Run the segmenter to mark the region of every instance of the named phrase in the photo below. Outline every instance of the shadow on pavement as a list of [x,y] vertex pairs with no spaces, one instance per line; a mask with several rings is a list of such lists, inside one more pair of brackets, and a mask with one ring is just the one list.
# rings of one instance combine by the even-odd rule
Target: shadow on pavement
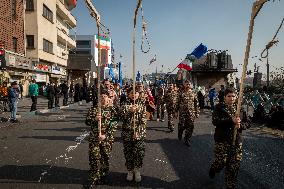
[[[8,183],[13,183],[13,181],[18,183],[18,181],[27,181],[33,183],[38,183],[39,180],[41,175],[44,171],[49,170],[47,174],[43,176],[41,183],[58,184],[83,184],[87,182],[88,175],[88,171],[86,170],[82,170],[71,168],[53,166],[50,170],[48,165],[30,165],[24,166],[10,165],[6,165],[1,167],[0,168],[0,179],[4,179],[9,180]],[[0,181],[0,183],[3,182],[4,181]]]
[[26,139],[35,139],[50,140],[60,140],[71,141],[75,141],[76,137],[79,137],[77,136],[21,136],[23,137],[19,137],[17,138]]

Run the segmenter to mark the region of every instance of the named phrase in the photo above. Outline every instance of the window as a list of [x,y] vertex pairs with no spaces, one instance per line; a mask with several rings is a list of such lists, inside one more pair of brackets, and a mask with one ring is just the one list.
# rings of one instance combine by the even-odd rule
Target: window
[[77,47],[78,46],[90,47],[90,41],[84,40],[78,40],[76,43]]
[[16,20],[16,0],[12,0],[12,16],[13,20]]
[[29,11],[34,11],[34,1],[32,0],[26,0],[26,10]]
[[91,54],[90,50],[77,50],[75,54]]
[[27,42],[27,48],[34,48],[34,35],[28,35],[26,36]]
[[53,14],[51,10],[45,5],[43,5],[43,17],[44,17],[48,20],[53,23]]
[[49,41],[45,39],[43,39],[43,51],[53,54],[53,44]]
[[14,52],[17,52],[17,38],[13,37],[13,48]]

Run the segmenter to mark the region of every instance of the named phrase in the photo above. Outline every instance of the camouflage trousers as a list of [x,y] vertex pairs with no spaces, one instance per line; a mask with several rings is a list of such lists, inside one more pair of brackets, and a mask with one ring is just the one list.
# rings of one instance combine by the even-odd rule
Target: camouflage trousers
[[186,114],[182,114],[180,115],[179,115],[178,132],[178,138],[181,139],[184,131],[185,129],[185,134],[184,139],[185,141],[189,141],[193,133],[194,127],[194,122],[190,117],[190,116]]
[[89,145],[89,166],[90,164],[89,176],[90,180],[95,181],[99,180],[102,176],[106,176],[106,175],[109,170],[109,157],[111,152],[112,146],[113,145],[109,142],[90,142]]
[[174,120],[175,112],[173,110],[169,109],[167,109],[168,117],[168,129],[173,130],[174,130]]
[[220,172],[225,166],[225,181],[227,188],[235,188],[237,183],[237,177],[242,157],[242,145],[233,146],[228,143],[229,142],[225,142],[223,143],[215,143],[215,148],[214,150],[215,158],[211,166],[211,170],[212,168],[216,173]]
[[164,119],[165,109],[165,104],[161,102],[158,101],[157,104],[157,119]]
[[124,141],[123,140],[123,145],[124,149],[123,150],[126,161],[125,165],[126,165],[128,171],[131,171],[135,169],[133,168],[141,168],[143,164],[143,159],[145,155],[145,144],[144,139],[142,140]]

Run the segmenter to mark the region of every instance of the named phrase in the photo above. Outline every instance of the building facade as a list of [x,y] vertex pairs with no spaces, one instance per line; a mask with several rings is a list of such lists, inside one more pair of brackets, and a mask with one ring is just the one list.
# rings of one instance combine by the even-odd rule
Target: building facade
[[0,66],[1,70],[0,72],[1,78],[0,85],[4,82],[10,83],[14,81],[21,82],[24,86],[24,94],[28,93],[27,92],[28,81],[30,77],[29,73],[31,72],[32,68],[31,63],[31,59],[26,57],[25,40],[25,33],[24,29],[25,23],[25,5],[23,0],[7,0],[1,1],[0,12],[0,34],[1,62]]
[[32,61],[32,78],[36,80],[38,84],[43,85],[52,81],[67,80],[67,65],[69,50],[76,47],[75,39],[70,35],[76,26],[76,19],[71,13],[68,6],[64,0],[26,0],[25,22],[26,50],[27,55]]
[[[70,74],[70,79],[75,81],[85,77],[87,78],[88,83],[92,83],[93,79],[97,77],[98,55],[98,35],[76,35],[76,50],[74,54],[70,55],[70,60],[68,64],[68,71]],[[108,66],[112,66],[115,73],[117,72],[112,63],[111,39],[111,38],[104,36],[100,36],[101,61],[101,65],[105,68],[101,70],[101,79],[109,77],[108,73],[109,69]]]

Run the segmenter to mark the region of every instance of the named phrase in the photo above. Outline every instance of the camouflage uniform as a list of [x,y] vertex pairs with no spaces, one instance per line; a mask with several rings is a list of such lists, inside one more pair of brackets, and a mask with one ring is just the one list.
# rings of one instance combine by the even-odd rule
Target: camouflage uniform
[[138,137],[139,138],[134,139],[133,118],[133,114],[130,110],[130,105],[134,103],[131,99],[127,98],[127,100],[122,104],[121,109],[121,118],[123,123],[122,126],[122,132],[121,134],[123,142],[124,149],[124,153],[126,161],[125,165],[126,165],[128,171],[132,171],[136,168],[141,168],[143,163],[143,159],[145,154],[145,140],[144,142],[146,135],[146,121],[147,123],[146,114],[146,108],[144,102],[139,99],[135,102],[138,107],[138,109],[135,114],[135,132],[137,133]]
[[179,96],[178,97],[177,109],[175,110],[179,112],[178,135],[179,140],[181,140],[184,129],[185,131],[185,135],[184,139],[187,143],[189,142],[193,132],[194,126],[194,121],[199,115],[199,107],[197,97],[195,93],[191,90],[187,91],[183,90],[185,91],[181,91]]
[[99,142],[99,133],[98,122],[94,119],[98,113],[98,109],[93,107],[89,111],[86,118],[86,124],[91,126],[90,136],[89,141],[89,161],[90,169],[89,174],[90,180],[94,181],[98,181],[102,177],[106,176],[109,169],[109,157],[112,149],[112,145],[114,141],[114,133],[117,127],[117,113],[113,106],[102,108],[101,113],[102,117],[101,122],[101,133],[106,136],[105,140]]
[[160,118],[163,120],[164,119],[165,109],[164,94],[164,89],[161,87],[160,86],[158,90],[157,101],[157,119],[161,119]]
[[174,125],[173,121],[176,108],[177,98],[178,96],[176,91],[175,90],[171,90],[169,88],[165,94],[164,100],[166,104],[166,107],[168,115],[168,128],[173,131],[174,129]]
[[244,112],[243,116],[240,129],[238,129],[236,140],[236,145],[234,146],[232,145],[233,131],[235,126],[233,122],[232,118],[235,114],[236,110],[236,106],[229,107],[229,106],[219,103],[221,104],[216,105],[215,109],[212,115],[212,123],[216,126],[214,135],[215,145],[214,154],[215,154],[213,162],[210,169],[210,172],[217,173],[221,171],[225,166],[225,181],[227,188],[232,189],[236,187],[238,171],[240,166],[240,162],[242,158],[242,140],[241,135],[242,131],[250,126],[250,125]]

